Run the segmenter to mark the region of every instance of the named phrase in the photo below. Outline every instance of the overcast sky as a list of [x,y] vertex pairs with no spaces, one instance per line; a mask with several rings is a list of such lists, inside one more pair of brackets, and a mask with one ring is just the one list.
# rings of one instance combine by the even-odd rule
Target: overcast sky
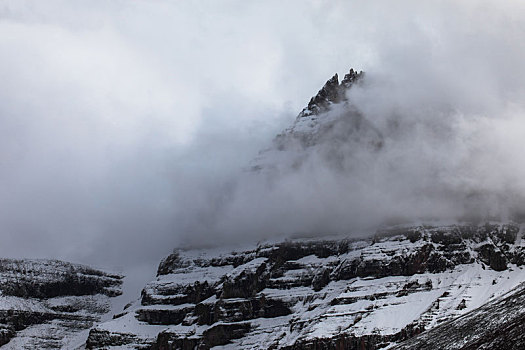
[[[496,191],[525,193],[522,178],[525,170],[516,160],[523,156],[521,145],[525,48],[525,5],[518,1],[497,2],[481,1],[190,1],[0,1],[0,255],[12,257],[51,257],[111,267],[157,262],[185,237],[209,226],[210,217],[199,217],[219,188],[230,186],[232,178],[282,129],[289,126],[314,93],[337,71],[341,77],[350,67],[366,71],[380,83],[354,95],[357,106],[370,115],[388,115],[393,109],[419,120],[423,109],[453,110],[463,117],[453,120],[465,135],[481,135],[487,142],[440,149],[440,155],[465,151],[469,156],[445,162],[446,169],[468,174],[449,188],[487,186]],[[220,228],[198,236],[213,243],[221,240]],[[473,159],[464,147],[487,147],[478,153],[486,156]],[[467,158],[474,163],[467,169],[456,166]],[[340,198],[327,196],[324,203],[340,203]],[[233,220],[222,228],[232,230],[238,224]],[[505,116],[503,123],[494,123],[494,116]],[[471,128],[474,118],[482,128]],[[473,172],[494,176],[473,177]],[[497,136],[486,139],[488,129]],[[287,227],[298,229],[296,220]],[[417,153],[423,160],[430,153]],[[250,229],[242,219],[242,230]]]

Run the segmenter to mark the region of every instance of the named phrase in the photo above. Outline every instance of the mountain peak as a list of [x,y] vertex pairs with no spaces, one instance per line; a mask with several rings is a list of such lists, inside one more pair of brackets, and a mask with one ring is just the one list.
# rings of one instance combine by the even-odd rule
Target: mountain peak
[[307,106],[299,114],[299,118],[311,115],[316,115],[324,112],[330,109],[330,105],[342,102],[347,100],[346,95],[346,91],[352,87],[354,83],[358,82],[364,75],[363,71],[358,72],[351,69],[344,77],[340,84],[337,72],[332,78],[330,78],[315,96],[311,98]]

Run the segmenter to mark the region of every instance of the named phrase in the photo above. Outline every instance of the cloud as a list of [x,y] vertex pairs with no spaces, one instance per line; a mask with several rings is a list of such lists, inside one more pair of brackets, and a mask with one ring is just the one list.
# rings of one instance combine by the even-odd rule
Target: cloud
[[[523,204],[525,168],[519,164],[522,142],[524,100],[523,93],[525,47],[521,44],[525,25],[522,19],[524,6],[514,1],[496,5],[487,1],[392,2],[298,1],[253,3],[204,1],[196,2],[138,1],[105,3],[54,1],[5,1],[0,9],[0,180],[0,227],[3,256],[53,257],[112,266],[155,262],[181,242],[218,243],[303,232],[315,233],[352,232],[396,218],[456,217],[470,213],[500,214]],[[351,142],[334,142],[334,132],[324,134],[321,147],[303,152],[300,147],[285,157],[283,165],[301,155],[301,168],[284,166],[271,175],[254,175],[244,170],[261,149],[271,146],[272,137],[290,125],[307,101],[334,72],[345,73],[350,66],[367,71],[366,85],[352,90],[349,97],[361,114],[384,138],[384,147],[378,152]],[[336,125],[346,130],[353,125],[351,116]]]
[[[277,15],[274,7],[252,4],[203,2],[192,5],[167,2],[115,2],[110,4],[22,1],[5,1],[0,10],[0,73],[3,83],[0,89],[0,193],[2,198],[0,220],[4,256],[54,257],[77,261],[127,265],[129,261],[157,260],[176,245],[179,237],[197,225],[194,212],[208,201],[208,189],[222,187],[228,175],[239,170],[280,130],[331,68],[309,70],[327,57],[319,46],[316,60],[300,52],[309,49],[309,33],[321,32],[309,24],[313,13],[304,18],[294,14],[296,4],[283,6]],[[305,28],[278,29],[291,17]],[[304,64],[296,66],[294,56],[303,56]],[[295,34],[300,34],[300,40],[289,50]],[[312,74],[318,75],[318,81],[309,81]],[[309,82],[307,89],[300,85]]]
[[[524,46],[517,43],[525,28],[517,13],[523,10],[521,5],[494,8],[489,2],[455,4],[451,2],[417,4],[406,2],[395,8],[386,4],[364,6],[357,11],[351,6],[342,11],[343,15],[356,14],[357,23],[350,21],[337,22],[342,33],[348,34],[361,25],[364,33],[357,40],[356,48],[368,40],[370,60],[363,64],[367,73],[364,84],[351,90],[348,96],[357,113],[342,107],[318,118],[336,119],[316,134],[315,147],[305,146],[299,133],[278,146],[286,151],[273,151],[263,156],[265,166],[273,169],[258,175],[248,174],[240,176],[225,205],[221,203],[207,210],[219,213],[212,228],[203,231],[207,235],[218,235],[229,242],[265,237],[285,236],[295,233],[321,236],[332,233],[358,235],[372,232],[380,225],[398,222],[426,222],[440,220],[522,220],[525,201],[524,182],[525,169],[517,161],[524,144],[520,136],[525,128],[524,72],[519,66],[525,56]],[[383,145],[379,150],[369,147],[376,130]],[[202,242],[201,235],[190,235],[190,245]],[[370,127],[357,128],[362,117]]]

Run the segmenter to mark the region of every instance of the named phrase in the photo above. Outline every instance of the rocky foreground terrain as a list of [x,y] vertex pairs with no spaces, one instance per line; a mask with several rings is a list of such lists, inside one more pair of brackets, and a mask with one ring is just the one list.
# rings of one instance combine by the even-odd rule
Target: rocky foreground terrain
[[520,226],[512,224],[469,225],[397,227],[378,232],[373,238],[361,240],[339,238],[321,240],[298,239],[275,243],[267,243],[231,252],[218,249],[177,250],[160,263],[156,280],[145,286],[140,300],[110,321],[98,325],[90,330],[87,349],[207,349],[211,348],[252,349],[376,349],[398,346],[402,349],[478,349],[482,343],[489,349],[505,342],[504,336],[512,336],[514,344],[520,344],[525,310],[520,301],[525,293],[521,283],[525,278],[525,253]]
[[121,294],[122,276],[103,272],[89,267],[55,260],[26,260],[0,259],[0,344],[3,349],[73,349],[83,344],[88,331],[94,323],[100,321],[102,316],[110,312],[110,298]]

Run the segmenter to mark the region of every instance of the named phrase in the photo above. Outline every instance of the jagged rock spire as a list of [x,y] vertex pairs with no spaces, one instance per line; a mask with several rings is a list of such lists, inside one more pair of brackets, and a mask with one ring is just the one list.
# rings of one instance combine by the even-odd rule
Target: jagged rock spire
[[329,109],[331,104],[339,103],[346,100],[346,92],[351,86],[362,78],[364,74],[362,71],[358,72],[351,69],[344,77],[340,84],[337,73],[325,83],[325,84],[314,97],[312,97],[307,106],[303,109],[299,115],[301,117],[312,115],[316,115],[326,111]]
[[354,69],[350,69],[349,73],[346,74],[343,79],[340,86],[344,87],[345,89],[349,89],[353,84],[363,77],[364,73],[362,71],[358,72],[353,70]]

